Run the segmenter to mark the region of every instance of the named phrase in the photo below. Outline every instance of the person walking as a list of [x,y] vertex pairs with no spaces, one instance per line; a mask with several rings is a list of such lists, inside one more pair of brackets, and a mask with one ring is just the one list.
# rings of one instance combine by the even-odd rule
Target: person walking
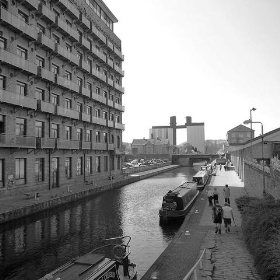
[[219,199],[218,197],[219,195],[218,191],[216,187],[214,187],[213,196],[214,204],[217,200],[218,203]]
[[230,190],[228,185],[227,183],[223,189],[223,192],[225,200],[225,202],[229,204],[230,206]]
[[230,232],[231,222],[231,218],[235,222],[233,214],[233,210],[232,209],[227,202],[226,202],[222,208],[223,212],[223,217],[225,228],[225,233]]
[[221,172],[222,167],[221,163],[219,166]]
[[215,225],[215,232],[217,235],[217,233],[221,234],[221,226],[223,214],[223,208],[219,205],[218,201],[213,202],[215,203],[213,207],[212,208],[212,218],[213,222]]
[[208,202],[209,200],[209,206],[212,206],[213,204],[213,193],[214,195],[213,190],[212,188],[209,188],[207,192]]

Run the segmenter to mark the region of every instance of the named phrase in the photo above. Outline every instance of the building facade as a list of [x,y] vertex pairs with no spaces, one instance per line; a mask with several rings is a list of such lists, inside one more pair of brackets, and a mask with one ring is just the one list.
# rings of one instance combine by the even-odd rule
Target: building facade
[[171,154],[172,154],[172,148],[168,139],[162,139],[164,140],[156,139],[134,139],[131,145],[132,151],[132,155],[137,157],[138,156],[143,156],[141,157],[150,156],[156,156],[154,155],[161,156],[165,156],[165,157]]
[[244,143],[251,139],[251,137],[254,138],[254,130],[252,130],[249,128],[243,125],[239,125],[234,128],[228,131],[227,134],[227,140],[229,144],[235,144]]
[[50,189],[67,185],[83,183],[104,176],[121,172],[121,155],[122,132],[125,128],[121,118],[124,111],[122,100],[123,93],[122,80],[124,74],[122,67],[124,57],[121,51],[121,42],[112,29],[118,20],[101,0],[63,0],[51,1],[39,0],[8,1],[2,0],[0,14],[0,192],[22,188],[26,190]]

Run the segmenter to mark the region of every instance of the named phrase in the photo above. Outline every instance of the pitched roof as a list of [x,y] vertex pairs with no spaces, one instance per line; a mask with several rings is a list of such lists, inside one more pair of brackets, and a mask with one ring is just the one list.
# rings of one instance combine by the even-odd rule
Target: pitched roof
[[[243,132],[241,131],[250,132],[251,130],[251,129],[243,125],[239,125],[235,127],[228,131],[229,132],[235,132],[233,131]],[[254,131],[253,129],[252,131]]]
[[149,141],[149,139],[133,139],[132,145],[146,145]]

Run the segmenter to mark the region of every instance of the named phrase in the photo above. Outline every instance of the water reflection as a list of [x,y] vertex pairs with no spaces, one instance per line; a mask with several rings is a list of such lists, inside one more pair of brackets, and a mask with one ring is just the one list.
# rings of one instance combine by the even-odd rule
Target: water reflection
[[123,235],[123,234],[132,236],[132,258],[137,264],[140,276],[146,271],[168,244],[180,226],[180,224],[159,226],[158,211],[161,205],[163,195],[170,189],[174,188],[186,180],[190,180],[196,170],[188,168],[180,168],[124,187],[65,206],[10,223],[0,227],[0,279],[37,279],[76,256],[81,255],[100,245],[105,238]]

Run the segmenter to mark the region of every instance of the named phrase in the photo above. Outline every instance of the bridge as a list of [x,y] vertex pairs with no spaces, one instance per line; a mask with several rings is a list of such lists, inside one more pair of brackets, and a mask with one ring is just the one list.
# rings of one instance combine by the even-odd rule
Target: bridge
[[205,161],[210,162],[214,160],[215,159],[219,158],[219,155],[217,154],[174,154],[176,155],[172,155],[172,164],[175,164],[183,166],[192,167],[194,162],[200,162]]

